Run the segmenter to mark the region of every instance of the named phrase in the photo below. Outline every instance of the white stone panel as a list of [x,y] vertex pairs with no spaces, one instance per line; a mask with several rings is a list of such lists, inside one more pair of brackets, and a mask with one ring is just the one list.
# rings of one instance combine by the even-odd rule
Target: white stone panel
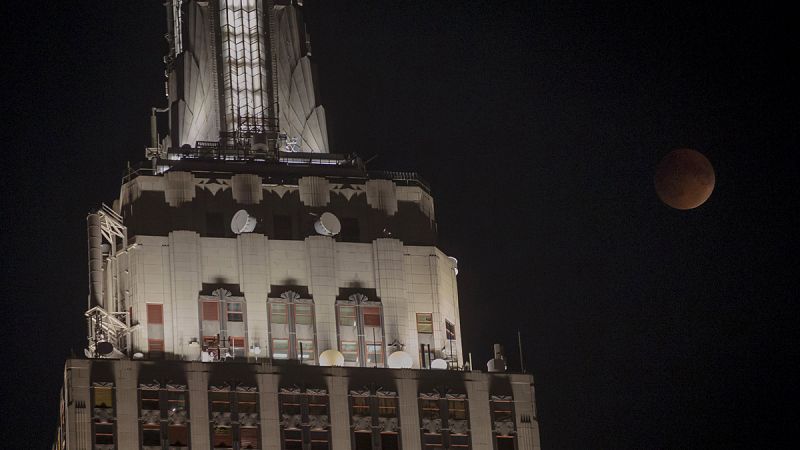
[[169,171],[164,176],[166,186],[165,193],[165,199],[171,206],[176,207],[183,203],[192,201],[195,196],[195,183],[193,174],[189,172]]
[[327,179],[319,177],[302,177],[299,181],[300,200],[303,204],[310,207],[325,207],[330,201],[330,185]]
[[262,180],[258,175],[250,174],[237,174],[231,177],[232,196],[237,203],[245,205],[256,204],[260,203],[263,197]]
[[376,179],[366,181],[366,188],[367,202],[372,208],[380,210],[391,216],[396,214],[398,207],[396,189],[394,182],[387,180]]

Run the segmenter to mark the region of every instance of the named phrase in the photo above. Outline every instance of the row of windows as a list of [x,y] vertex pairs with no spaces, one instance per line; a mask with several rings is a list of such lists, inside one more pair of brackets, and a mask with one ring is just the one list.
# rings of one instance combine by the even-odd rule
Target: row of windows
[[[213,449],[260,449],[259,396],[255,389],[241,386],[213,388],[208,392],[209,434]],[[170,385],[163,386],[141,385],[139,391],[141,445],[149,450],[154,448],[173,449],[190,447],[190,421],[186,387]],[[329,450],[330,432],[330,405],[326,390],[292,388],[280,390],[278,397],[282,450]],[[401,448],[400,435],[399,399],[395,393],[378,390],[350,391],[349,401],[353,450],[396,450]],[[443,447],[469,449],[471,440],[467,397],[462,394],[421,393],[418,402],[420,425],[420,438],[424,449],[434,450]],[[104,450],[114,448],[116,432],[114,389],[112,383],[94,383],[92,390],[94,448]],[[513,450],[516,445],[513,401],[510,396],[491,396],[490,401],[490,412],[494,427],[496,450]]]
[[[344,357],[346,365],[365,366],[383,366],[385,359],[385,344],[381,302],[371,301],[365,296],[356,293],[347,301],[341,301],[336,306],[338,349]],[[310,299],[300,299],[295,292],[287,291],[290,295],[283,294],[282,299],[274,299],[269,302],[268,312],[269,334],[269,351],[273,359],[295,359],[312,364],[316,364],[316,330],[314,306]],[[246,356],[248,343],[246,338],[245,305],[242,297],[231,297],[223,291],[214,296],[200,296],[200,317],[203,349],[211,359]],[[164,320],[162,304],[147,304],[148,350],[152,359],[162,357],[164,350]],[[430,345],[433,341],[424,337],[433,334],[433,313],[416,313],[417,330],[422,344]],[[445,319],[446,338],[451,341],[455,339],[455,324]]]

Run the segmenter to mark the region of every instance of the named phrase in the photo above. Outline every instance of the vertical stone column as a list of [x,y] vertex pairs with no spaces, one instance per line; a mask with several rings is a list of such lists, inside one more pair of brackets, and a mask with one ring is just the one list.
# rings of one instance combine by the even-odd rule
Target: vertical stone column
[[119,360],[115,366],[115,380],[117,431],[117,449],[122,450],[139,450],[139,436],[138,417],[139,413],[137,389],[138,389],[137,377],[138,369],[137,363],[125,360]]
[[269,288],[269,271],[266,236],[253,233],[245,233],[237,236],[237,248],[239,271],[242,291],[245,295],[248,339],[248,346],[258,344],[262,350],[261,357],[265,357],[268,347],[267,299]]
[[492,450],[494,446],[492,440],[492,426],[490,414],[489,395],[489,382],[488,375],[477,373],[470,373],[466,378],[466,385],[469,409],[470,432],[473,450]]
[[310,207],[324,207],[330,202],[330,185],[327,179],[319,177],[301,177],[298,182],[300,199],[303,204]]
[[165,184],[165,200],[171,207],[178,207],[183,203],[190,202],[195,198],[195,184],[194,175],[190,172],[171,171],[164,174]]
[[404,369],[399,371],[396,380],[398,391],[401,434],[401,445],[404,450],[421,450],[421,445],[420,428],[417,379],[411,378],[414,372],[410,370]]
[[327,377],[330,404],[329,406],[331,429],[331,446],[332,450],[351,450],[350,433],[350,417],[348,399],[348,379],[344,368],[333,367],[329,369],[332,376]]
[[169,260],[171,276],[171,293],[173,317],[171,322],[172,330],[165,329],[165,334],[170,333],[173,340],[172,351],[177,354],[186,354],[189,339],[194,338],[201,339],[199,327],[199,316],[198,295],[201,288],[201,255],[199,237],[197,233],[189,231],[174,231],[169,234]]
[[231,177],[231,186],[233,199],[238,203],[244,205],[256,204],[260,203],[263,197],[262,184],[262,179],[258,175],[250,174],[236,174]]
[[208,403],[208,374],[205,370],[205,364],[196,362],[188,364],[186,376],[187,377],[189,401],[191,444],[193,448],[202,449],[211,448],[210,437]]
[[518,450],[541,450],[538,422],[536,418],[535,399],[533,383],[533,378],[529,375],[511,375],[513,400],[514,400],[515,418],[517,430]]
[[279,375],[271,373],[258,373],[258,382],[260,409],[261,439],[261,448],[264,450],[281,450],[280,427],[280,416],[278,400],[278,383]]
[[[91,419],[90,370],[90,360],[69,359],[66,363],[65,375],[66,409],[68,416],[65,421],[67,428],[67,436],[68,448],[85,449],[92,448]],[[74,417],[74,420],[70,420],[70,416]]]
[[317,356],[326,349],[335,348],[337,344],[335,320],[335,300],[338,290],[335,263],[335,242],[332,238],[324,236],[310,236],[305,239],[309,264],[309,290],[313,296],[315,304],[317,347],[316,352]]
[[[385,336],[387,345],[396,340],[406,345],[410,344],[405,339],[408,333],[408,322],[407,295],[405,287],[403,245],[401,241],[394,239],[381,238],[373,241],[373,252],[376,288],[378,295],[381,299],[383,305],[384,325]],[[415,350],[407,347],[408,351],[413,354]]]
[[395,215],[398,209],[396,186],[393,181],[389,180],[373,179],[375,180],[368,180],[365,184],[366,190],[367,202],[372,208],[383,211],[389,216]]

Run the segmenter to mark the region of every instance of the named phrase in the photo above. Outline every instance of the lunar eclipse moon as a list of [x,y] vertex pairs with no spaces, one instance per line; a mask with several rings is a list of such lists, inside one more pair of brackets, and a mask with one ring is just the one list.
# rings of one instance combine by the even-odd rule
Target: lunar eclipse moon
[[654,181],[656,193],[662,202],[675,209],[684,210],[694,209],[706,202],[710,196],[715,186],[715,173],[710,161],[702,154],[696,150],[684,148],[673,150],[662,158],[657,167]]

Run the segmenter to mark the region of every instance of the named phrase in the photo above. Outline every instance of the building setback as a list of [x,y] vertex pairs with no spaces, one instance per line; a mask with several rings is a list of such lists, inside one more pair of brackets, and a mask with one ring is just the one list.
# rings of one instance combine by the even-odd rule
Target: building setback
[[[357,156],[329,153],[324,111],[315,88],[309,41],[302,20],[302,1],[255,0],[166,1],[170,49],[166,58],[168,107],[153,108],[151,141],[143,164],[130,168],[122,181],[119,198],[87,216],[90,292],[85,316],[88,342],[84,357],[66,361],[59,426],[53,449],[202,449],[405,450],[445,448],[515,450],[540,448],[532,375],[507,373],[499,352],[486,373],[474,369],[462,350],[457,284],[457,261],[438,249],[434,205],[429,186],[414,173],[368,170]],[[169,123],[168,135],[159,136],[157,123]]]

